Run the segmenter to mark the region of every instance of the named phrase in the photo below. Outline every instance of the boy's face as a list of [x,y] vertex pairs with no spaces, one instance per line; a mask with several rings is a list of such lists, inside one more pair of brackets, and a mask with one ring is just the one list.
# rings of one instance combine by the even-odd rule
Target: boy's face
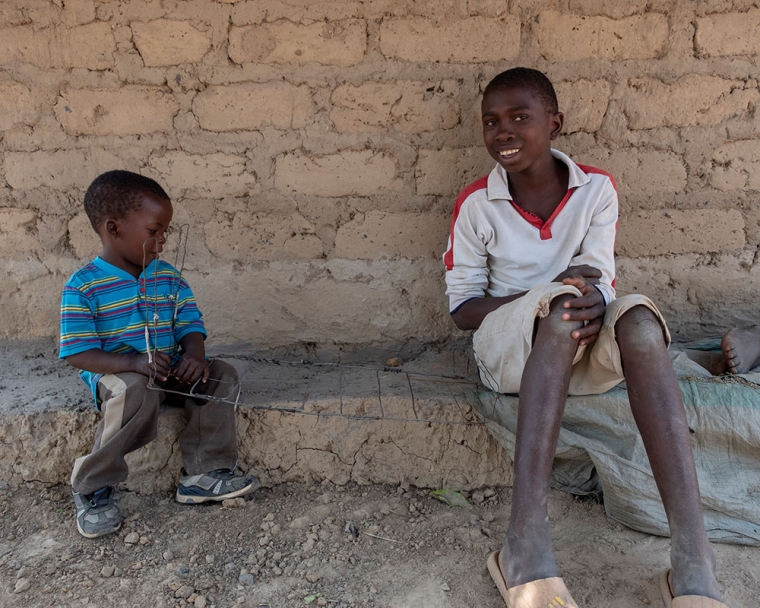
[[536,161],[551,157],[551,141],[556,139],[561,132],[563,123],[563,114],[549,111],[543,101],[530,89],[518,87],[499,87],[488,93],[482,100],[482,120],[484,141],[489,153],[494,160],[510,173],[522,172],[535,166]]
[[170,201],[151,194],[142,194],[140,205],[129,212],[125,217],[117,219],[107,219],[104,223],[105,238],[103,239],[105,260],[137,277],[162,251],[166,240],[166,234],[172,219],[173,209]]

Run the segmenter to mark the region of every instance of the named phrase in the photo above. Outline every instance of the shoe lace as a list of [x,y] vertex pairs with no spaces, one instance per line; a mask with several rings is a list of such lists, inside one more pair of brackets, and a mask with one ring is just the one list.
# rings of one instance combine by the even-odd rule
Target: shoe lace
[[109,501],[111,489],[110,487],[105,487],[98,490],[88,497],[91,504],[94,508],[102,507],[107,505]]
[[234,477],[235,477],[234,471],[230,469],[223,468],[221,469],[217,469],[212,471],[206,474],[216,479],[221,479],[226,481]]

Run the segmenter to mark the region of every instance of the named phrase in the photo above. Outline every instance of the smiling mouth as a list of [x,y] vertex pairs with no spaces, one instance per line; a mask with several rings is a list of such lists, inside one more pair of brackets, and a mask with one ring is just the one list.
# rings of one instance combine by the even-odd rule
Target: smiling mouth
[[518,152],[519,152],[519,149],[510,149],[506,150],[502,150],[498,153],[500,157],[505,158],[510,157],[514,155]]

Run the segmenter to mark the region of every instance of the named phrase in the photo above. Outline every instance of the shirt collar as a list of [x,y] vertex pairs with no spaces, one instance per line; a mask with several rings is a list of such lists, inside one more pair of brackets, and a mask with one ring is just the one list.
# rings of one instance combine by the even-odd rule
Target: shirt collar
[[101,270],[124,279],[135,281],[141,278],[149,278],[155,274],[155,269],[158,262],[154,260],[147,266],[137,279],[132,275],[126,271],[106,261],[99,256],[92,261],[92,263]]
[[[494,200],[513,200],[509,190],[506,170],[500,165],[497,164],[488,176],[487,189],[487,197],[489,201]],[[590,177],[568,156],[559,150],[551,149],[552,155],[567,165],[569,171],[568,190],[582,186],[590,182]]]

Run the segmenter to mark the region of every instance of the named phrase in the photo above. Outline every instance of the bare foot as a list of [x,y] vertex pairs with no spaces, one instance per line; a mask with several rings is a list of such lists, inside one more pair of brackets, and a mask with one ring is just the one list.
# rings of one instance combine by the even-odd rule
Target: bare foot
[[722,339],[721,346],[723,357],[720,363],[710,371],[716,375],[727,372],[738,374],[746,373],[760,364],[760,325],[747,328],[734,328],[727,332]]
[[671,551],[672,577],[670,582],[672,591],[675,597],[686,595],[695,595],[710,598],[721,601],[721,591],[715,577],[715,559],[712,547],[708,546],[706,553],[700,556],[693,555],[694,551],[681,550],[674,544]]
[[540,579],[560,576],[559,568],[553,553],[549,531],[547,525],[546,529],[535,530],[528,534],[514,535],[509,531],[499,558],[499,564],[506,583],[509,588]]

